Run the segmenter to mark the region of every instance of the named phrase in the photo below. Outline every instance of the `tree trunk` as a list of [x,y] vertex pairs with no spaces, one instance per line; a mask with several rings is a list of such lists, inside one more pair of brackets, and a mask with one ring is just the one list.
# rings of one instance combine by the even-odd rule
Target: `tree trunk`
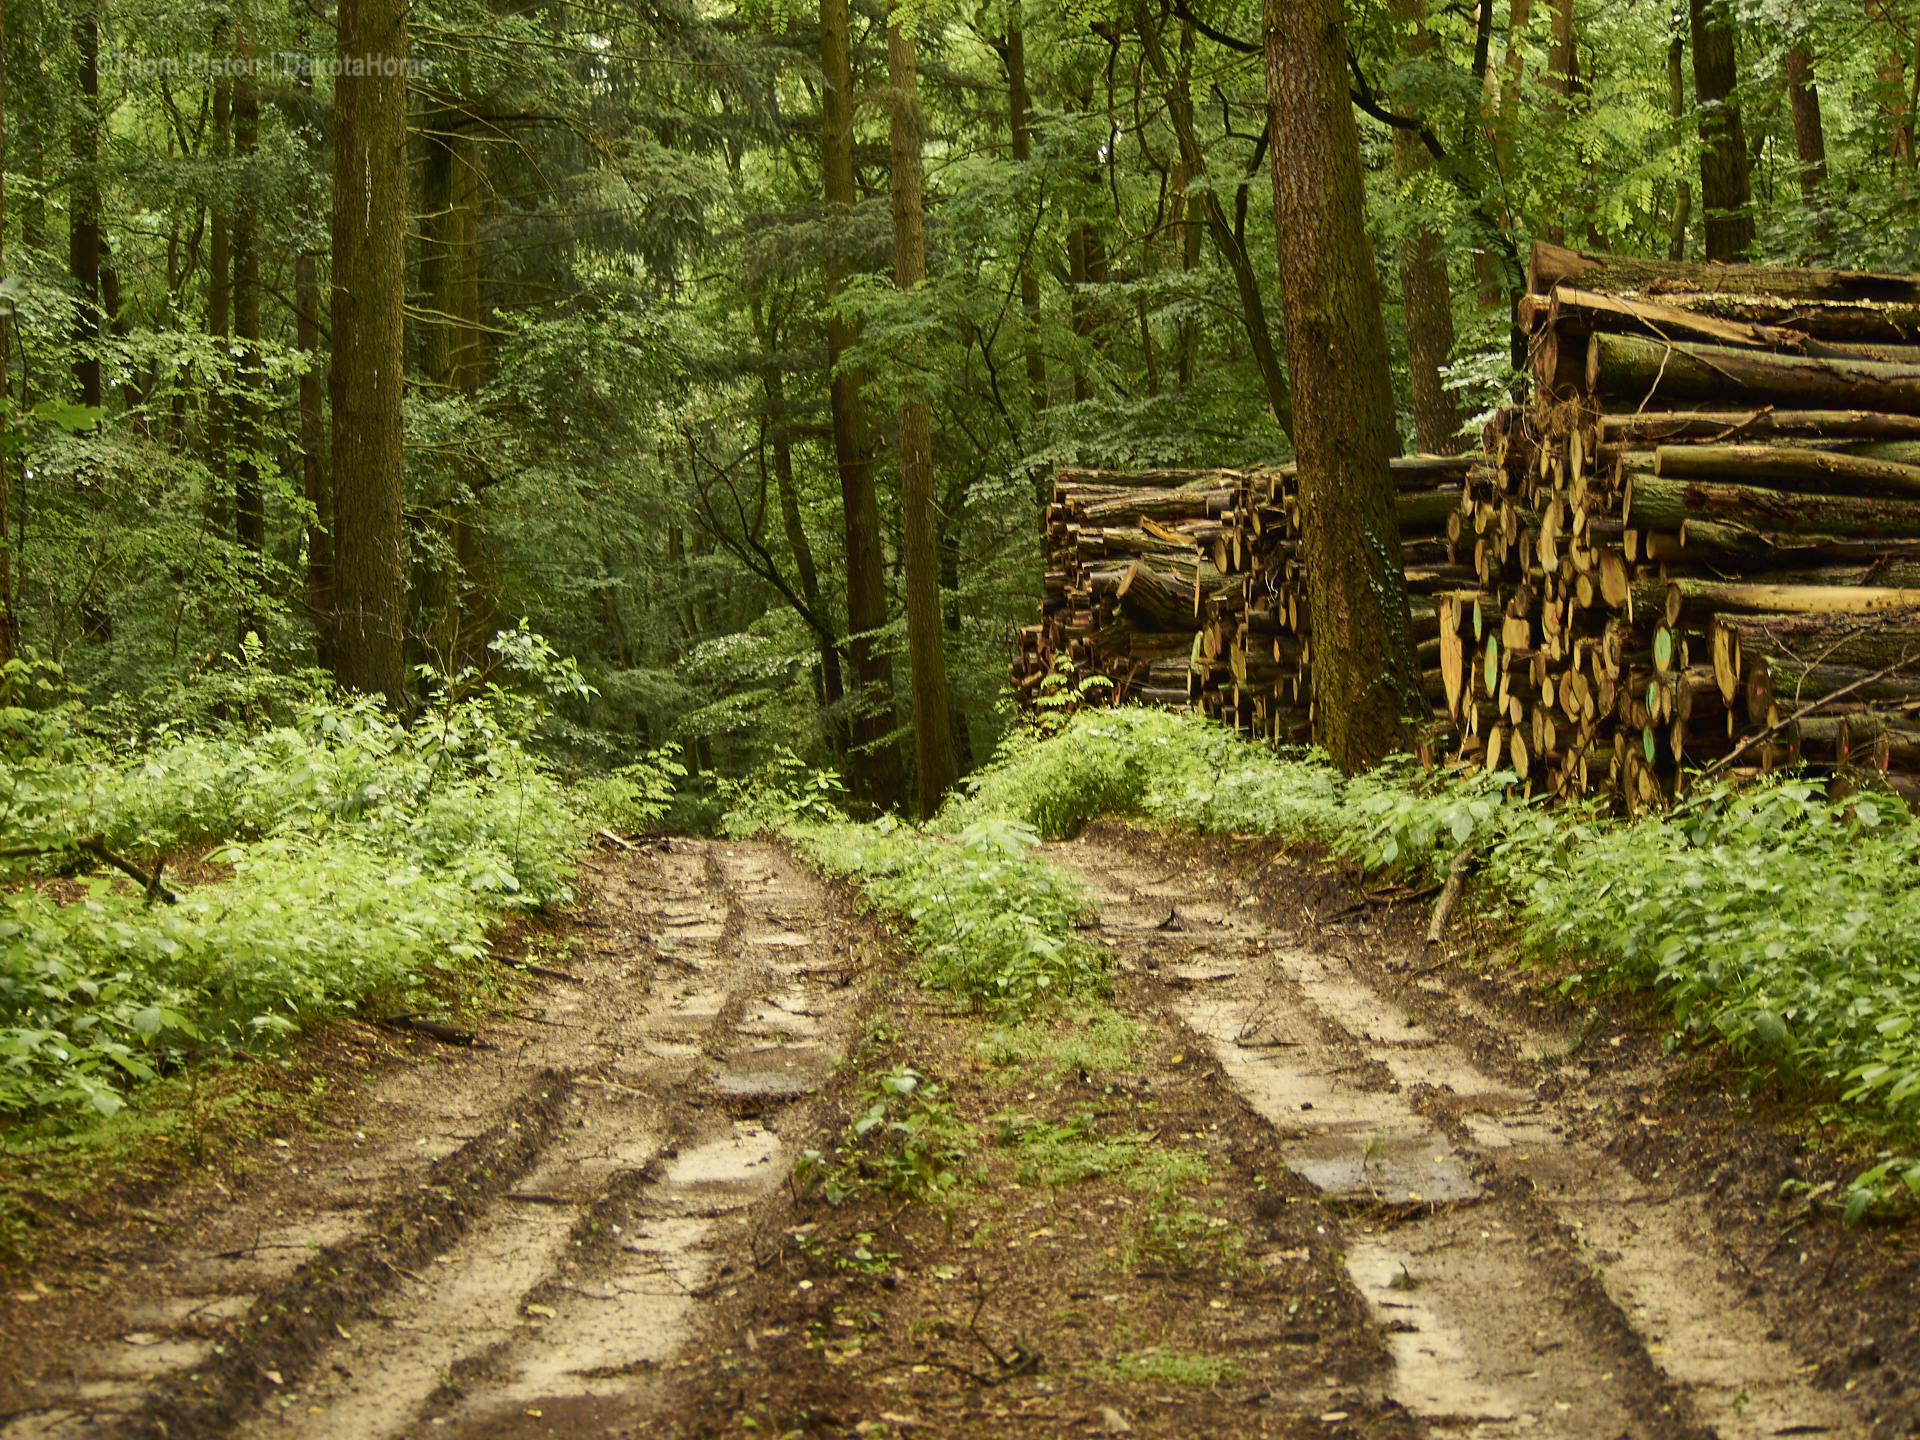
[[73,340],[76,350],[73,364],[76,388],[82,405],[100,406],[102,395],[97,347],[101,332],[100,251],[100,195],[97,171],[100,133],[99,90],[99,27],[97,14],[90,11],[74,22],[74,36],[78,51],[78,85],[81,103],[76,107],[72,135],[75,175],[70,194],[69,263],[77,303]]
[[[1667,59],[1669,116],[1676,124],[1684,118],[1686,110],[1684,66],[1686,39],[1677,17],[1669,41]],[[1689,181],[1683,178],[1676,181],[1674,207],[1669,226],[1668,260],[1678,262],[1684,260],[1692,206],[1692,187]]]
[[[259,388],[261,381],[259,266],[256,212],[250,186],[243,182],[232,238],[234,330],[240,352],[235,377],[238,394],[233,412],[235,421],[235,536],[246,557],[255,596],[264,590],[265,517],[258,456],[264,439]],[[259,108],[257,85],[249,78],[236,78],[233,95],[234,150],[243,162],[253,159],[257,147]],[[237,623],[241,637],[260,627],[261,618],[250,597],[244,598]],[[251,53],[251,37],[238,33],[236,49],[242,57]]]
[[1835,234],[1833,220],[1827,213],[1825,194],[1827,164],[1820,100],[1813,75],[1810,44],[1802,37],[1786,51],[1786,73],[1803,205],[1817,217],[1813,231],[1814,257],[1823,258],[1830,253]]
[[[898,410],[905,581],[918,799],[921,818],[930,820],[958,778],[958,764],[952,735],[939,585],[938,522],[934,507],[930,412],[923,386],[909,378]],[[921,145],[922,139],[914,39],[909,24],[896,20],[888,28],[892,202],[896,285],[902,292],[913,292],[925,279]]]
[[328,671],[334,668],[333,640],[332,561],[333,538],[332,487],[323,448],[323,381],[318,317],[320,301],[316,257],[303,251],[295,260],[296,312],[296,346],[307,360],[298,388],[299,426],[303,493],[314,514],[307,531],[307,594],[309,611],[315,628],[316,662]]
[[1740,109],[1733,97],[1737,83],[1734,30],[1726,10],[1726,0],[1689,0],[1696,96],[1703,146],[1701,158],[1701,195],[1705,218],[1706,255],[1709,262],[1734,263],[1746,261],[1754,239],[1748,153]]
[[[1218,250],[1235,279],[1244,325],[1275,423],[1291,438],[1293,425],[1292,402],[1281,360],[1272,340],[1255,271],[1240,236],[1229,223],[1213,186],[1207,183],[1196,197],[1190,191],[1186,203],[1199,209]],[[1197,143],[1185,74],[1175,76],[1170,70],[1152,18],[1143,5],[1135,8],[1135,21],[1155,76],[1167,87],[1168,112],[1181,153],[1181,164],[1190,181],[1207,174],[1204,156]]]
[[[857,759],[854,777],[856,794],[878,810],[899,809],[904,792],[898,751],[891,739],[893,712],[891,662],[875,635],[887,622],[879,514],[862,389],[863,375],[857,367],[843,367],[843,358],[859,341],[859,330],[831,307],[827,324],[831,415],[836,459],[841,482],[846,536],[848,648],[856,693],[851,722]],[[846,221],[856,202],[848,0],[823,0],[821,7],[821,50],[824,85],[822,131],[824,199],[829,220]],[[849,266],[837,247],[828,257],[829,305],[843,287]]]
[[405,566],[403,527],[403,336],[407,179],[406,8],[404,0],[340,0],[337,41],[343,70],[336,87],[333,229],[332,377],[334,430],[332,450],[335,516],[335,676],[350,689],[383,693],[396,709],[406,708],[403,633]]
[[[1553,125],[1558,128],[1564,125],[1578,86],[1573,7],[1572,0],[1551,0],[1551,28],[1546,81],[1548,88],[1561,98],[1550,104]],[[1554,210],[1542,223],[1541,234],[1553,243],[1563,243],[1565,238],[1564,222],[1568,199],[1567,192],[1563,189],[1554,201]]]
[[[1013,4],[1003,59],[1009,83],[1009,120],[1012,157],[1023,173],[1031,160],[1030,103],[1027,83],[1023,33],[1018,4]],[[1021,304],[1026,324],[1024,351],[1031,406],[1036,413],[1046,408],[1048,397],[1046,366],[1040,342],[1040,293],[1037,273],[1029,258],[1022,261],[1020,273]]]
[[[9,527],[9,473],[4,455],[0,455],[0,667],[16,657],[18,645],[12,578],[11,531]],[[0,415],[12,412],[10,376],[10,310],[0,310]],[[4,6],[0,6],[0,160],[6,155],[5,126],[5,43]],[[5,228],[5,166],[0,163],[0,274],[5,274],[4,248]],[[11,702],[14,698],[10,688],[0,684],[0,692]]]
[[[215,515],[224,510],[225,498],[221,482],[228,471],[230,435],[228,427],[229,410],[224,371],[230,360],[232,279],[230,216],[223,193],[216,195],[209,218],[207,331],[215,346],[214,383],[206,394],[205,435],[208,464],[216,483]],[[223,78],[216,80],[212,100],[212,146],[214,157],[223,164],[230,157],[232,92],[230,80]]]
[[[1444,387],[1442,369],[1450,361],[1455,339],[1447,263],[1439,233],[1423,225],[1401,240],[1401,286],[1407,337],[1411,395],[1417,451],[1452,454],[1464,447],[1459,432],[1461,420],[1454,393]],[[1432,157],[1415,135],[1397,127],[1393,133],[1394,167],[1404,189],[1432,168]],[[1425,26],[1426,0],[1395,0],[1395,16],[1400,25],[1414,27],[1404,49],[1408,59],[1423,57],[1432,50],[1437,40]]]
[[1302,502],[1302,523],[1313,639],[1316,734],[1341,769],[1352,774],[1408,744],[1407,717],[1428,713],[1413,647],[1390,464],[1394,435],[1391,368],[1364,214],[1359,143],[1348,94],[1346,39],[1340,0],[1263,0],[1264,65],[1273,137],[1272,180]]

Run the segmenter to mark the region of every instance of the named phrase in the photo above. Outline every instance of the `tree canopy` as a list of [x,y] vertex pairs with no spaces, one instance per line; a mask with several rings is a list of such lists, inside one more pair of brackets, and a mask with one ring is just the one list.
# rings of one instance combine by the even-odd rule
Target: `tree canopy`
[[[845,770],[871,805],[903,804],[945,729],[959,771],[981,762],[1006,725],[1005,661],[1041,590],[1038,511],[1056,467],[1236,466],[1291,458],[1294,406],[1279,262],[1297,237],[1275,227],[1275,143],[1255,0],[950,5],[937,0],[668,0],[625,6],[185,3],[19,0],[5,14],[3,284],[6,429],[0,646],[57,660],[69,681],[137,727],[177,720],[185,691],[231,653],[274,675],[328,669],[405,707],[421,667],[483,678],[521,620],[578,660],[593,693],[571,700],[553,740],[567,765],[606,771],[672,742],[709,786],[786,750]],[[1401,449],[1470,449],[1484,414],[1522,382],[1512,305],[1533,238],[1638,255],[1916,269],[1916,17],[1884,0],[1696,0],[1692,2],[1348,0],[1345,59]],[[926,665],[939,651],[946,701],[916,708]],[[360,655],[369,625],[391,646]]]

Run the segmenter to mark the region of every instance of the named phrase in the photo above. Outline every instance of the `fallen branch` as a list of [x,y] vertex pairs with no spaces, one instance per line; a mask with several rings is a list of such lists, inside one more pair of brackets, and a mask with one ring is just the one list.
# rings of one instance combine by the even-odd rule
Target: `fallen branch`
[[478,1049],[496,1049],[496,1047],[473,1033],[456,1027],[423,1018],[416,1013],[379,1018],[375,1023],[391,1028],[411,1031],[445,1044]]
[[1764,743],[1820,709],[1906,668],[1912,662],[1903,660],[1840,688],[1825,696],[1806,705],[1789,717],[1778,722],[1744,741],[1725,756],[1702,770],[1692,783],[1697,785],[1731,764],[1755,746]]
[[77,849],[124,873],[137,882],[147,894],[149,905],[157,897],[168,904],[177,904],[178,896],[160,882],[161,871],[165,862],[163,857],[151,874],[106,847],[103,833],[54,843],[36,842],[0,847],[0,858],[21,858],[60,853],[69,849]]
[[1434,911],[1425,942],[1429,948],[1440,943],[1447,923],[1462,894],[1466,879],[1477,867],[1477,859],[1471,846],[1463,846],[1455,855],[1449,865],[1447,877]]

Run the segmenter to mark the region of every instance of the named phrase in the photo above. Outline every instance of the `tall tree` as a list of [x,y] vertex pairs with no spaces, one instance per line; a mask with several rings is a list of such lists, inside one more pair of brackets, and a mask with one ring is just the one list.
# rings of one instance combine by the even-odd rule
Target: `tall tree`
[[[1421,452],[1451,454],[1462,449],[1461,418],[1454,394],[1445,387],[1442,368],[1451,361],[1455,341],[1451,289],[1441,236],[1429,225],[1418,224],[1401,241],[1401,286],[1407,338],[1410,386],[1417,447]],[[1438,40],[1426,25],[1426,0],[1395,0],[1395,15],[1402,32],[1403,55],[1409,60],[1421,60],[1431,54]],[[1413,132],[1398,126],[1393,133],[1394,167],[1404,189],[1429,178],[1433,169],[1433,157]],[[1405,113],[1417,113],[1417,105],[1402,104]]]
[[1410,627],[1390,460],[1396,446],[1390,361],[1364,208],[1360,146],[1349,98],[1348,54],[1341,0],[1263,0],[1264,65],[1273,144],[1272,175],[1296,451],[1299,455],[1303,535],[1312,625],[1315,733],[1338,766],[1352,774],[1405,745],[1408,717],[1426,712]]
[[[1001,58],[1008,88],[1008,121],[1011,156],[1024,184],[1032,159],[1031,105],[1028,87],[1022,0],[1008,0],[1008,19],[1005,37],[995,46]],[[1029,255],[1023,255],[1020,267],[1020,295],[1025,326],[1023,349],[1030,404],[1035,413],[1045,409],[1048,401],[1046,365],[1040,341],[1040,298],[1039,277]]]
[[406,0],[339,0],[338,45],[341,74],[336,86],[333,226],[332,383],[335,556],[333,632],[336,676],[349,688],[384,694],[396,709],[406,704],[403,642],[404,542],[402,525],[403,339],[407,178]]
[[100,406],[102,395],[97,345],[102,327],[100,272],[101,258],[99,152],[102,119],[99,104],[99,15],[91,6],[75,21],[74,34],[78,58],[79,103],[74,110],[72,144],[75,172],[70,198],[69,267],[77,303],[74,336],[74,377],[82,405]]
[[[855,744],[855,786],[862,799],[879,809],[898,809],[904,796],[898,748],[891,738],[893,710],[891,663],[877,633],[887,622],[880,520],[860,368],[843,362],[859,340],[859,330],[836,308],[828,316],[829,403],[836,461],[841,483],[846,543],[848,650],[856,693],[851,727]],[[822,0],[820,14],[823,85],[822,110],[823,192],[829,220],[849,221],[856,203],[849,0]],[[830,303],[843,287],[849,268],[842,238],[835,242],[828,263]]]
[[[959,776],[950,714],[939,582],[939,526],[934,503],[931,416],[923,382],[909,378],[898,411],[904,563],[918,799],[921,817],[931,818]],[[898,0],[890,0],[888,38],[891,187],[896,286],[905,293],[916,290],[926,279],[922,173],[922,130],[915,44],[910,21],[900,18]]]
[[1824,256],[1832,247],[1835,226],[1828,210],[1825,192],[1828,166],[1820,99],[1813,72],[1811,43],[1803,32],[1794,37],[1786,53],[1785,69],[1803,205],[1816,216],[1813,233],[1815,256]]
[[1701,158],[1701,191],[1707,259],[1711,262],[1738,263],[1748,259],[1754,237],[1754,219],[1751,208],[1750,164],[1740,106],[1735,97],[1737,82],[1735,35],[1726,0],[1689,0],[1696,101],[1703,147]]
[[[1684,15],[1675,12],[1667,50],[1667,65],[1669,116],[1675,123],[1676,132],[1685,115],[1686,103],[1685,78],[1686,24]],[[1683,176],[1676,181],[1674,203],[1669,222],[1668,258],[1676,262],[1684,259],[1693,198],[1691,182]]]
[[[238,362],[236,374],[234,484],[235,536],[250,565],[239,623],[242,636],[262,623],[254,602],[264,586],[265,516],[259,460],[264,441],[260,390],[262,369],[258,217],[253,185],[242,181],[232,232],[233,320]],[[243,73],[233,83],[233,138],[236,155],[243,167],[256,156],[260,115],[258,88],[251,76]],[[236,31],[236,53],[244,59],[252,54],[252,38],[243,28]]]

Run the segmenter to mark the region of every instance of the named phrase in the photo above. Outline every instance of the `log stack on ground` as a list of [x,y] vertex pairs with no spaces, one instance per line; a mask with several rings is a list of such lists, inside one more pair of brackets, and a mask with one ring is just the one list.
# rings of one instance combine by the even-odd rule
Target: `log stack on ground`
[[1536,244],[1520,319],[1532,338],[1533,402],[1497,413],[1484,436],[1491,463],[1470,475],[1448,532],[1474,580],[1438,601],[1444,704],[1458,727],[1461,763],[1510,768],[1556,794],[1612,791],[1630,810],[1668,798],[1686,769],[1769,767],[1791,760],[1910,773],[1920,767],[1920,277],[1757,266],[1692,265],[1584,254]]
[[[1063,658],[1074,681],[1102,675],[1112,682],[1107,700],[1194,708],[1241,731],[1279,743],[1305,743],[1312,738],[1311,638],[1305,578],[1301,565],[1296,466],[1241,471],[1059,471],[1045,519],[1046,576],[1040,623],[1023,629],[1010,677],[1021,700],[1032,701]],[[1463,482],[1483,457],[1413,457],[1393,462],[1409,588],[1414,592],[1415,636],[1428,663],[1430,697],[1437,703],[1443,695],[1435,591],[1469,582],[1474,573],[1454,562],[1447,530],[1456,524]]]

